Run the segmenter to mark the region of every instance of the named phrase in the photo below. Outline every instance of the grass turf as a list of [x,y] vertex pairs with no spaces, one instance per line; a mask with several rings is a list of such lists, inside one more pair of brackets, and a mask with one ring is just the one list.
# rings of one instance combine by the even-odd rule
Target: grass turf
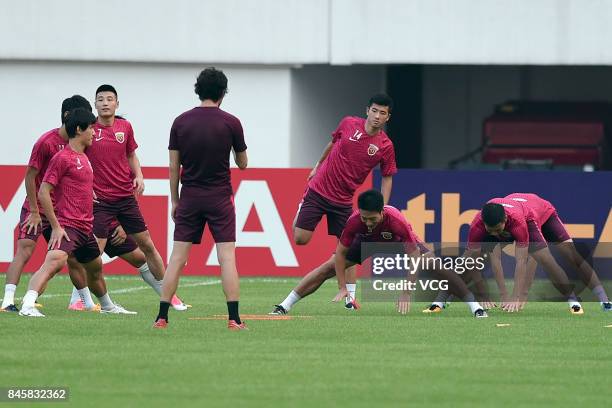
[[[140,312],[137,316],[103,315],[65,310],[71,288],[65,275],[52,280],[42,301],[47,319],[24,318],[10,313],[0,313],[0,331],[3,345],[0,351],[1,387],[33,387],[66,386],[70,388],[69,405],[93,406],[317,406],[435,406],[464,407],[485,406],[608,406],[611,395],[609,383],[612,357],[612,327],[612,314],[603,313],[597,303],[586,303],[584,316],[572,316],[564,303],[529,303],[524,311],[514,315],[492,310],[488,319],[473,319],[466,306],[457,301],[440,315],[421,314],[425,304],[413,304],[409,316],[397,315],[389,303],[366,303],[355,313],[329,301],[337,291],[332,281],[293,308],[291,321],[249,320],[249,332],[228,332],[225,320],[192,320],[188,317],[207,317],[226,313],[220,282],[213,278],[183,277],[178,294],[194,307],[186,312],[171,312],[168,330],[152,330],[151,325],[159,305],[153,292],[136,276],[107,277],[112,298],[127,308]],[[241,283],[241,312],[245,314],[266,314],[298,281],[293,279],[243,279]],[[28,283],[25,275],[17,292],[22,296]],[[510,327],[496,327],[497,323],[508,323]]]

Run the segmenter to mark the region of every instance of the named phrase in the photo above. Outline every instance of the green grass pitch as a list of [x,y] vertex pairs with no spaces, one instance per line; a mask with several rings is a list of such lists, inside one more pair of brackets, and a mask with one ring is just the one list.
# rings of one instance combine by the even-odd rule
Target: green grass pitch
[[[69,280],[64,275],[53,279],[41,300],[46,319],[23,318],[11,313],[0,313],[0,362],[1,372],[0,387],[29,387],[68,386],[71,394],[67,405],[94,407],[135,406],[212,407],[253,406],[328,407],[428,406],[441,407],[510,406],[514,407],[609,406],[611,400],[612,346],[612,314],[604,314],[596,303],[584,304],[585,316],[572,316],[564,303],[529,303],[523,312],[509,315],[493,309],[488,319],[474,320],[465,305],[456,302],[441,315],[422,315],[425,304],[413,304],[410,315],[397,315],[392,304],[363,302],[361,311],[352,312],[330,302],[336,291],[334,282],[328,282],[321,290],[298,304],[292,312],[293,320],[278,321],[248,320],[249,331],[229,332],[224,320],[191,320],[227,313],[219,279],[182,277],[179,294],[194,307],[186,312],[171,311],[168,330],[153,330],[151,326],[159,305],[153,291],[137,276],[107,277],[112,298],[127,308],[140,312],[137,316],[104,315],[66,310],[70,291]],[[296,279],[243,279],[241,283],[242,314],[265,314],[297,283]],[[25,275],[18,289],[18,297],[24,294],[28,279]],[[511,326],[496,327],[500,322]]]

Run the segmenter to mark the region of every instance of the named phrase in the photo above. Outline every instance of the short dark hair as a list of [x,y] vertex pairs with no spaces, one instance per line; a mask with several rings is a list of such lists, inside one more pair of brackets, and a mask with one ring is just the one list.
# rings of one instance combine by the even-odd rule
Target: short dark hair
[[92,112],[92,107],[87,99],[80,95],[74,95],[68,98],[67,98],[62,102],[61,111],[61,123],[64,124],[67,113],[72,110],[78,108],[82,108]]
[[375,104],[388,107],[389,113],[393,110],[393,101],[392,99],[389,95],[382,93],[375,95],[371,97],[368,103],[368,107],[369,107],[373,104]]
[[383,196],[380,191],[373,189],[365,191],[358,196],[358,208],[362,210],[369,211],[382,212],[384,205],[384,201]]
[[194,86],[196,93],[201,101],[207,100],[211,100],[215,102],[219,101],[226,93],[228,80],[223,71],[218,70],[214,67],[208,67],[200,73]]
[[95,94],[97,98],[98,93],[103,92],[112,92],[115,96],[116,99],[118,97],[117,92],[115,88],[111,85],[107,84],[103,84],[98,87],[95,93]]
[[77,108],[70,111],[69,112],[66,118],[65,126],[67,134],[70,139],[76,137],[77,133],[77,128],[84,130],[96,122],[96,118],[91,111],[81,108]]
[[488,227],[493,227],[501,223],[506,217],[504,208],[501,204],[493,203],[488,203],[483,206],[481,213],[484,222]]

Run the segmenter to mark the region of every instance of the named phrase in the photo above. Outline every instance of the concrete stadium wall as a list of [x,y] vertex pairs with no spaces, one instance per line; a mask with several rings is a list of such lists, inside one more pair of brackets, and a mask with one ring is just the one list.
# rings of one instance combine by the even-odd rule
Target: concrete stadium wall
[[612,49],[608,44],[612,36],[612,2],[604,0],[389,0],[382,3],[363,0],[275,0],[241,1],[183,0],[176,2],[156,0],[108,0],[103,3],[75,0],[38,1],[34,0],[0,0],[0,38],[8,40],[0,42],[0,59],[29,59],[205,63],[304,64],[360,64],[413,63],[446,64],[554,64],[573,65],[612,64]]

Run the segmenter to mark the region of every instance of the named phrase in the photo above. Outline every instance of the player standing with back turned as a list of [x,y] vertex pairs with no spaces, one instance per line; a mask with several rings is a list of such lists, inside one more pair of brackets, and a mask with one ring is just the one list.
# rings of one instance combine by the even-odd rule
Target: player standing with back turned
[[[241,330],[246,328],[239,315],[239,279],[235,258],[236,227],[229,161],[230,152],[234,152],[234,159],[239,169],[246,169],[248,161],[242,126],[238,118],[219,108],[227,91],[227,76],[221,71],[211,67],[200,72],[195,85],[195,91],[201,101],[200,105],[182,114],[175,119],[170,132],[169,151],[170,188],[172,205],[172,215],[175,225],[173,249],[164,278],[159,311],[154,328],[167,328],[170,301],[177,289],[179,276],[187,261],[192,244],[200,244],[204,228],[207,223],[215,241],[228,312],[228,330]],[[179,198],[179,178],[182,185]]]

